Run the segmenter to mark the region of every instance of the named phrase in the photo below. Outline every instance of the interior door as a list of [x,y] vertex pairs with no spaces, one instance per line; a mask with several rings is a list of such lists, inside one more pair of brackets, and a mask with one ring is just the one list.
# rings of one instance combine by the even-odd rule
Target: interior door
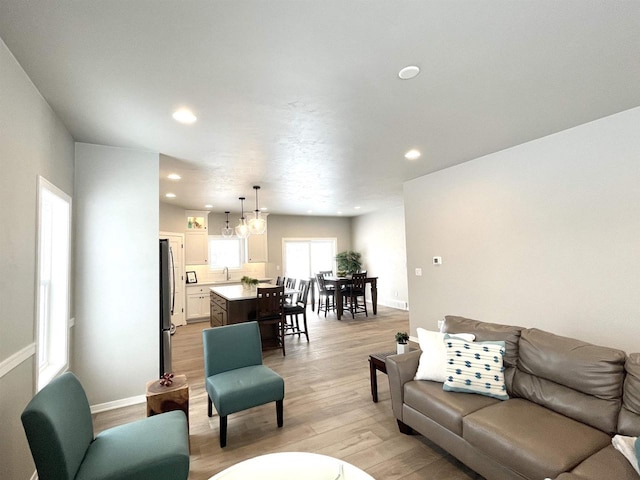
[[186,325],[185,306],[185,288],[184,243],[184,235],[176,233],[160,232],[160,239],[168,239],[170,244],[171,254],[173,258],[173,274],[172,279],[174,287],[173,312],[171,318],[172,323],[176,326]]

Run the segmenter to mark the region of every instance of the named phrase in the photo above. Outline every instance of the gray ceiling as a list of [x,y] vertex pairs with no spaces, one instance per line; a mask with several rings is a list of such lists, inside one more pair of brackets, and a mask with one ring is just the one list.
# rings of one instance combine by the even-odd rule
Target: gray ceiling
[[[640,105],[640,2],[611,0],[461,1],[245,0],[155,0],[0,0],[0,36],[77,141],[161,152],[160,199],[188,209],[239,210],[238,196],[247,195],[247,209],[254,209],[253,184],[261,185],[260,203],[274,213],[352,216],[402,204],[402,185],[404,181]],[[191,127],[174,122],[170,114],[181,105],[191,108],[199,119]],[[421,74],[413,80],[401,81],[396,73],[411,63],[420,66]],[[402,155],[412,147],[423,151],[418,161],[406,161]],[[172,171],[183,175],[180,183],[164,179]],[[168,190],[178,194],[174,200],[163,199]]]

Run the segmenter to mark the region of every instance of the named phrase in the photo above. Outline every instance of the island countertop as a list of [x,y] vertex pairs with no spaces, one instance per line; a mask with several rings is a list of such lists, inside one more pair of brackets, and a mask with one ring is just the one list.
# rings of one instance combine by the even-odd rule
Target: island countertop
[[[220,286],[210,287],[211,291],[229,301],[234,301],[256,299],[257,297],[257,289],[246,289],[241,285],[227,285],[225,286]],[[257,285],[262,288],[267,287],[272,287],[275,285],[264,283],[262,283]]]

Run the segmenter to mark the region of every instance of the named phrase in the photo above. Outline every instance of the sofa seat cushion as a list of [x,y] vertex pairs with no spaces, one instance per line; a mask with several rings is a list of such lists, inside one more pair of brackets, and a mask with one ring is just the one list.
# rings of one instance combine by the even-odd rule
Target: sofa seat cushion
[[90,446],[75,479],[80,480],[97,480],[101,479],[120,480],[146,480],[187,478],[189,470],[189,449],[187,419],[183,411],[172,411],[115,427],[98,434]]
[[524,399],[517,398],[504,401],[487,407],[470,414],[463,418],[463,438],[472,445],[505,466],[527,478],[554,478],[561,473],[569,471],[588,457],[610,444],[610,437],[603,432],[569,418]]
[[611,444],[589,457],[581,463],[570,472],[559,476],[557,480],[567,480],[571,479],[578,480],[600,480],[605,479],[628,480],[639,480],[640,476],[622,454],[615,449],[612,445]]
[[462,436],[462,418],[466,415],[477,410],[499,402],[499,400],[490,397],[465,393],[443,391],[442,383],[427,381],[410,381],[404,385],[404,403],[433,420],[457,435]]

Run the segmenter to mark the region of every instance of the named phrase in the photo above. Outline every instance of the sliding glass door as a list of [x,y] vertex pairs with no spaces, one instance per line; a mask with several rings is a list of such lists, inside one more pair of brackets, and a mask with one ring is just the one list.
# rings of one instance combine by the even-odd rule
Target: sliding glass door
[[335,271],[335,261],[337,238],[283,238],[283,254],[284,276],[296,278],[308,278],[320,271],[330,270]]

